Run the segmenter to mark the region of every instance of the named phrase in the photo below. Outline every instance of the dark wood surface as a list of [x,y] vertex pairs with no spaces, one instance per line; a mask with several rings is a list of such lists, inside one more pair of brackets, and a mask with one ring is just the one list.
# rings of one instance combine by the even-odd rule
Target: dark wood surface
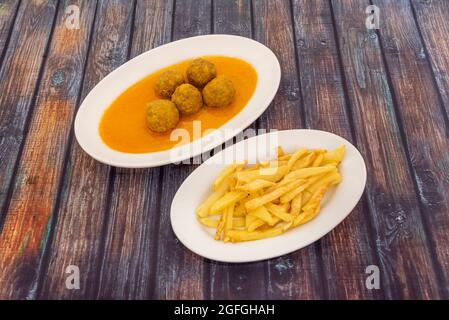
[[[389,299],[449,299],[449,36],[449,1],[443,0],[266,0],[21,0],[0,0],[0,299]],[[129,170],[110,167],[96,162],[81,150],[74,138],[72,124],[78,106],[90,90],[109,73],[132,57],[170,41],[210,33],[235,34],[255,39],[272,49],[281,63],[282,79],[278,94],[266,112],[251,127],[255,129],[315,128],[333,132],[353,142],[361,152],[367,164],[368,180],[364,196],[349,217],[325,237],[302,250],[268,261],[235,265],[209,261],[190,252],[174,237],[169,220],[170,205],[177,188],[197,165],[170,165],[158,168]],[[380,8],[380,30],[368,30],[365,25],[367,6],[372,4]],[[81,274],[79,290],[68,290],[65,285],[68,265],[78,265]],[[73,30],[66,27],[66,7],[75,4],[80,8],[80,28]],[[380,269],[380,289],[367,289],[365,268],[374,264]]]

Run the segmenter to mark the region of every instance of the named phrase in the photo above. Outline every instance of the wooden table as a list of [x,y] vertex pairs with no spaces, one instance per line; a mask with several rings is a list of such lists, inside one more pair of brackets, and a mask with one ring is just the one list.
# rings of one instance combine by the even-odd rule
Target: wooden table
[[[136,0],[0,0],[0,299],[239,299],[376,299],[389,298],[449,298],[449,0],[372,0],[380,10],[380,30],[370,30],[365,27],[367,0],[295,0],[291,1],[245,0]],[[72,124],[77,107],[89,91],[106,75],[132,57],[172,40],[208,33],[227,33],[251,37],[265,44],[275,52],[282,66],[282,80],[278,94],[271,105],[252,127],[269,129],[312,128],[331,131],[353,142],[365,157],[368,173],[366,192],[359,204],[345,221],[319,241],[292,254],[268,261],[236,265],[212,262],[191,253],[174,237],[169,220],[170,204],[176,190],[195,165],[174,165],[142,170],[118,169],[98,163],[81,150],[74,138]],[[368,289],[366,268],[371,265],[379,266],[380,289]],[[67,288],[66,281],[71,274],[70,264],[80,269],[80,289]],[[66,8],[75,4],[80,10],[79,29],[70,28],[73,8]]]

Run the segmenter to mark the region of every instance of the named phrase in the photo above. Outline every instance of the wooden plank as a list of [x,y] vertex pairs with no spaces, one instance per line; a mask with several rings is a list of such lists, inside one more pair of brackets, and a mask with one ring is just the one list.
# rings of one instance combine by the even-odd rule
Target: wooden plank
[[[235,265],[214,262],[210,262],[208,265],[210,269],[210,279],[206,288],[209,292],[208,299],[264,299],[266,295],[266,274],[267,262],[261,262]],[[226,0],[214,0],[213,17],[214,17],[213,26],[214,32],[220,34],[233,34],[248,37],[252,37],[251,20],[251,1],[247,0],[230,1]],[[253,124],[251,128],[256,129],[256,124]]]
[[[9,46],[6,53],[4,62],[0,71],[0,178],[0,207],[5,211],[8,205],[7,193],[14,175],[17,160],[20,156],[21,147],[26,131],[28,115],[31,109],[40,77],[40,72],[51,31],[56,10],[56,2],[30,1],[20,7]],[[23,298],[29,295],[30,285],[36,278],[36,256],[32,255],[22,254],[22,251],[37,249],[38,243],[33,242],[34,238],[30,227],[34,220],[27,216],[28,223],[22,225],[23,217],[19,211],[19,216],[13,213],[1,216],[4,220],[0,236],[0,271],[0,299],[19,297]],[[27,183],[27,177],[20,177],[16,180]]]
[[[101,260],[103,253],[102,246],[104,226],[107,222],[107,208],[109,204],[108,191],[114,182],[110,167],[99,163],[82,151],[78,144],[72,140],[68,158],[60,204],[56,213],[57,217],[51,251],[48,256],[48,266],[44,274],[42,288],[39,298],[54,299],[87,299],[96,297]],[[97,7],[97,11],[93,34],[93,40],[88,58],[82,93],[82,98],[105,76],[127,60],[133,13],[133,7],[128,0],[99,0]],[[80,290],[68,290],[65,285],[67,275],[65,271],[68,265],[75,265],[79,267],[80,273]]]
[[[47,62],[45,66],[38,96],[27,137],[23,147],[22,156],[16,173],[16,177],[3,231],[0,236],[0,243],[7,243],[2,249],[2,261],[6,263],[2,281],[5,285],[1,288],[14,288],[12,292],[0,292],[0,295],[22,298],[29,295],[36,282],[41,260],[47,244],[49,227],[58,192],[72,120],[81,85],[82,73],[77,71],[83,69],[96,2],[88,1],[70,1],[72,5],[78,5],[83,12],[79,30],[69,30],[65,24],[65,7],[70,4],[65,0],[60,7]],[[6,277],[9,273],[13,277]]]
[[12,30],[15,19],[18,12],[19,0],[6,0],[0,3],[0,66],[3,58],[8,41],[11,35]]
[[[419,204],[413,191],[413,181],[407,166],[407,161],[391,91],[387,79],[387,72],[383,63],[378,38],[374,30],[368,30],[365,25],[366,16],[360,14],[369,5],[369,1],[344,0],[346,1],[333,1],[333,6],[341,55],[356,136],[356,142],[366,162],[369,175],[366,191],[373,227],[373,237],[376,241],[376,251],[379,256],[380,268],[382,276],[381,290],[387,298],[424,298],[428,289],[435,285],[435,278],[430,251],[428,246],[419,208]],[[416,266],[420,266],[421,272],[416,272]],[[412,266],[407,261],[416,261]]]
[[26,133],[26,125],[29,113],[35,94],[36,87],[49,37],[51,31],[53,18],[55,14],[56,1],[27,1],[20,6],[6,53],[0,71],[0,119],[0,211],[0,219],[7,203],[8,193],[22,142]]
[[[273,102],[264,114],[259,120],[259,128],[270,129],[285,129],[300,128],[304,126],[303,117],[303,110],[299,85],[295,55],[292,13],[289,1],[279,0],[275,1],[253,1],[254,38],[271,48],[280,61],[282,72],[282,77],[279,90]],[[269,261],[267,272],[267,290],[266,297],[276,299],[307,299],[322,298],[320,263],[316,251],[316,245],[312,245],[289,255]]]
[[[323,130],[335,133],[351,141],[352,140],[350,119],[348,115],[338,50],[336,43],[331,9],[328,1],[320,0],[314,2],[299,0],[293,2],[293,11],[297,51],[300,74],[300,79],[305,115],[306,127]],[[375,262],[376,258],[371,249],[368,234],[369,225],[362,210],[363,206],[362,200],[345,221],[320,241],[319,247],[323,268],[323,289],[327,298],[334,299],[367,299],[379,297],[378,292],[366,290],[364,269]]]
[[[170,206],[175,193],[186,177],[194,170],[196,166],[179,164],[181,165],[169,165],[162,168],[160,182],[159,180],[161,197],[160,208],[156,212],[160,217],[157,233],[157,254],[154,289],[152,298],[161,299],[201,299],[205,296],[203,291],[204,271],[204,259],[186,249],[177,239],[173,233],[170,221]],[[173,19],[173,40],[210,33],[211,29],[211,2],[207,0],[177,0]]]
[[[156,227],[159,221],[160,191],[159,181],[160,173],[160,168],[153,168],[144,170],[117,169],[111,198],[111,202],[102,269],[100,277],[99,297],[103,299],[143,299],[151,297],[153,291],[155,272],[154,268],[157,250],[157,232]],[[135,56],[157,46],[170,41],[173,5],[172,1],[158,0],[138,0],[137,4],[133,35],[131,55]]]
[[449,2],[444,0],[424,1],[419,1],[413,0],[412,2],[415,15],[420,33],[424,42],[424,49],[431,64],[434,76],[443,101],[446,113],[446,118],[449,113],[449,23]]
[[[447,137],[448,128],[442,109],[442,105],[432,75],[432,71],[421,40],[409,1],[381,1],[377,0],[373,3],[379,7],[382,15],[382,25],[380,31],[380,37],[395,101],[397,105],[398,115],[401,120],[400,127],[406,144],[408,156],[422,210],[425,229],[429,231],[430,241],[416,229],[406,236],[413,238],[414,248],[429,246],[433,253],[433,257],[436,261],[437,280],[428,266],[418,262],[411,264],[409,258],[403,262],[410,270],[408,277],[416,279],[412,282],[400,284],[405,296],[424,298],[437,298],[441,295],[448,296],[449,249],[447,245],[449,238],[447,231],[449,226],[449,219],[447,215],[449,208],[449,180],[447,174],[449,166],[449,141]],[[405,212],[401,217],[413,227],[415,220]]]

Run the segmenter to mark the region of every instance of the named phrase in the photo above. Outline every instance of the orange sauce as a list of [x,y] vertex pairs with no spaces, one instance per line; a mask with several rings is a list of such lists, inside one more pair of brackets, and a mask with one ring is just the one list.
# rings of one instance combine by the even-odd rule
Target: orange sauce
[[[170,141],[170,132],[162,134],[151,131],[146,124],[146,104],[155,99],[160,99],[153,90],[157,78],[165,71],[169,69],[179,70],[185,74],[188,66],[192,60],[187,60],[160,70],[139,81],[124,92],[110,105],[104,113],[99,128],[100,135],[106,145],[115,150],[127,153],[150,153],[169,149],[179,144],[178,140]],[[246,105],[252,96],[257,85],[257,74],[255,70],[249,63],[237,58],[217,56],[204,57],[215,64],[219,75],[226,75],[233,83],[236,89],[235,99],[231,105],[221,108],[215,108],[204,106],[198,113],[188,116],[181,116],[177,128],[187,129],[191,142],[195,137],[193,131],[193,120],[201,121],[201,135],[204,135],[206,130],[217,129],[238,114]]]

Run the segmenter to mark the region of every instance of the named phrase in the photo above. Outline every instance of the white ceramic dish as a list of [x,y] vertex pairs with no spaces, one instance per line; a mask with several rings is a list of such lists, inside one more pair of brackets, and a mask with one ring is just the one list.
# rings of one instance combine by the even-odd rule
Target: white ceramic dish
[[[268,106],[276,94],[280,81],[281,74],[279,62],[272,51],[260,43],[247,38],[228,35],[209,35],[189,38],[173,42],[156,48],[134,58],[111,73],[98,83],[85,99],[81,105],[77,113],[74,126],[76,138],[83,150],[98,161],[115,166],[132,168],[153,167],[184,160],[212,149],[233,137],[248,126],[259,117]],[[113,101],[123,92],[133,84],[156,71],[173,64],[187,59],[209,55],[217,55],[235,57],[242,59],[250,63],[257,70],[258,80],[254,94],[244,109],[236,116],[215,132],[193,142],[167,151],[141,154],[122,153],[109,148],[102,140],[99,134],[99,123],[104,112]]]
[[[353,210],[363,193],[366,181],[366,169],[364,161],[358,150],[346,140],[334,134],[322,131],[297,129],[282,131],[262,135],[245,140],[227,148],[209,159],[195,170],[182,184],[174,197],[171,208],[171,223],[174,231],[179,240],[190,250],[208,259],[225,262],[240,263],[262,260],[277,257],[300,249],[323,237],[340,223]],[[254,155],[258,152],[262,157],[276,148],[276,141],[287,151],[292,152],[301,147],[333,149],[343,144],[347,147],[345,157],[340,166],[340,171],[344,180],[336,187],[330,190],[323,200],[321,212],[316,218],[306,224],[277,237],[255,241],[238,243],[226,243],[214,240],[214,230],[203,226],[196,220],[195,209],[211,193],[211,186],[216,176],[227,165],[220,159],[232,159],[241,160],[248,159],[247,154]],[[252,155],[250,161],[257,160]],[[270,143],[264,143],[268,138]]]

